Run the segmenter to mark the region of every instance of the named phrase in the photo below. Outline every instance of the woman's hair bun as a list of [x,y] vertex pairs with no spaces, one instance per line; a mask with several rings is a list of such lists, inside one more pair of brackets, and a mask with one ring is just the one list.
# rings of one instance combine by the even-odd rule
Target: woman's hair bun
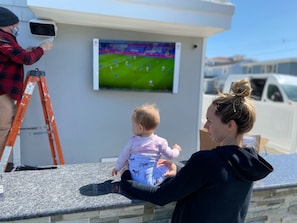
[[234,93],[235,96],[242,97],[247,97],[251,95],[252,88],[251,87],[250,82],[246,77],[245,79],[238,81],[237,81],[232,84],[232,88],[231,88],[233,93]]

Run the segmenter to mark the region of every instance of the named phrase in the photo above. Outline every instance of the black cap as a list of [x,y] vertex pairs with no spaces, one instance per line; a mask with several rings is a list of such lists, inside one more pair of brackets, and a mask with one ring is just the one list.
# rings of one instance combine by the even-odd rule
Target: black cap
[[4,27],[13,25],[18,23],[19,22],[19,18],[12,12],[6,8],[2,7],[0,7],[0,27]]

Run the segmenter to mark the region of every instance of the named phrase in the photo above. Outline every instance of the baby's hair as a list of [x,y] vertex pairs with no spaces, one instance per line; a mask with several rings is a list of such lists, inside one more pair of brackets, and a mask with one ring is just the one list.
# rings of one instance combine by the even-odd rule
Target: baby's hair
[[252,90],[250,82],[246,77],[245,79],[237,81],[233,83],[231,89],[231,93],[223,93],[219,92],[219,96],[213,100],[212,104],[216,107],[216,115],[218,115],[223,123],[227,123],[232,120],[234,120],[238,126],[238,134],[243,134],[249,132],[253,127],[254,123],[256,119],[256,115],[254,107],[250,98]]
[[147,130],[149,130],[156,129],[160,122],[160,116],[159,111],[155,104],[145,104],[143,105],[138,107],[134,109],[132,116],[133,120],[138,124],[140,124]]

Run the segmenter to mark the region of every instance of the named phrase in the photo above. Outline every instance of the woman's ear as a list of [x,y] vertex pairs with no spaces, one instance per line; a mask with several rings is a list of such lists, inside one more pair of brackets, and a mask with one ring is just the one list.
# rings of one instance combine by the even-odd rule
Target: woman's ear
[[237,129],[237,125],[235,121],[234,120],[230,120],[227,125],[228,125],[228,129],[233,130],[233,129]]

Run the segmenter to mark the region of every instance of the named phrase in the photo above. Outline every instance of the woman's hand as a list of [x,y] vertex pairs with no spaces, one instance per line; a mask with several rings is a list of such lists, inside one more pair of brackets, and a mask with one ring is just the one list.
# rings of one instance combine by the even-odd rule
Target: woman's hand
[[158,166],[163,165],[167,166],[169,170],[163,175],[166,177],[171,177],[175,176],[177,172],[177,168],[175,164],[171,161],[166,160],[164,159],[160,159],[158,162]]

